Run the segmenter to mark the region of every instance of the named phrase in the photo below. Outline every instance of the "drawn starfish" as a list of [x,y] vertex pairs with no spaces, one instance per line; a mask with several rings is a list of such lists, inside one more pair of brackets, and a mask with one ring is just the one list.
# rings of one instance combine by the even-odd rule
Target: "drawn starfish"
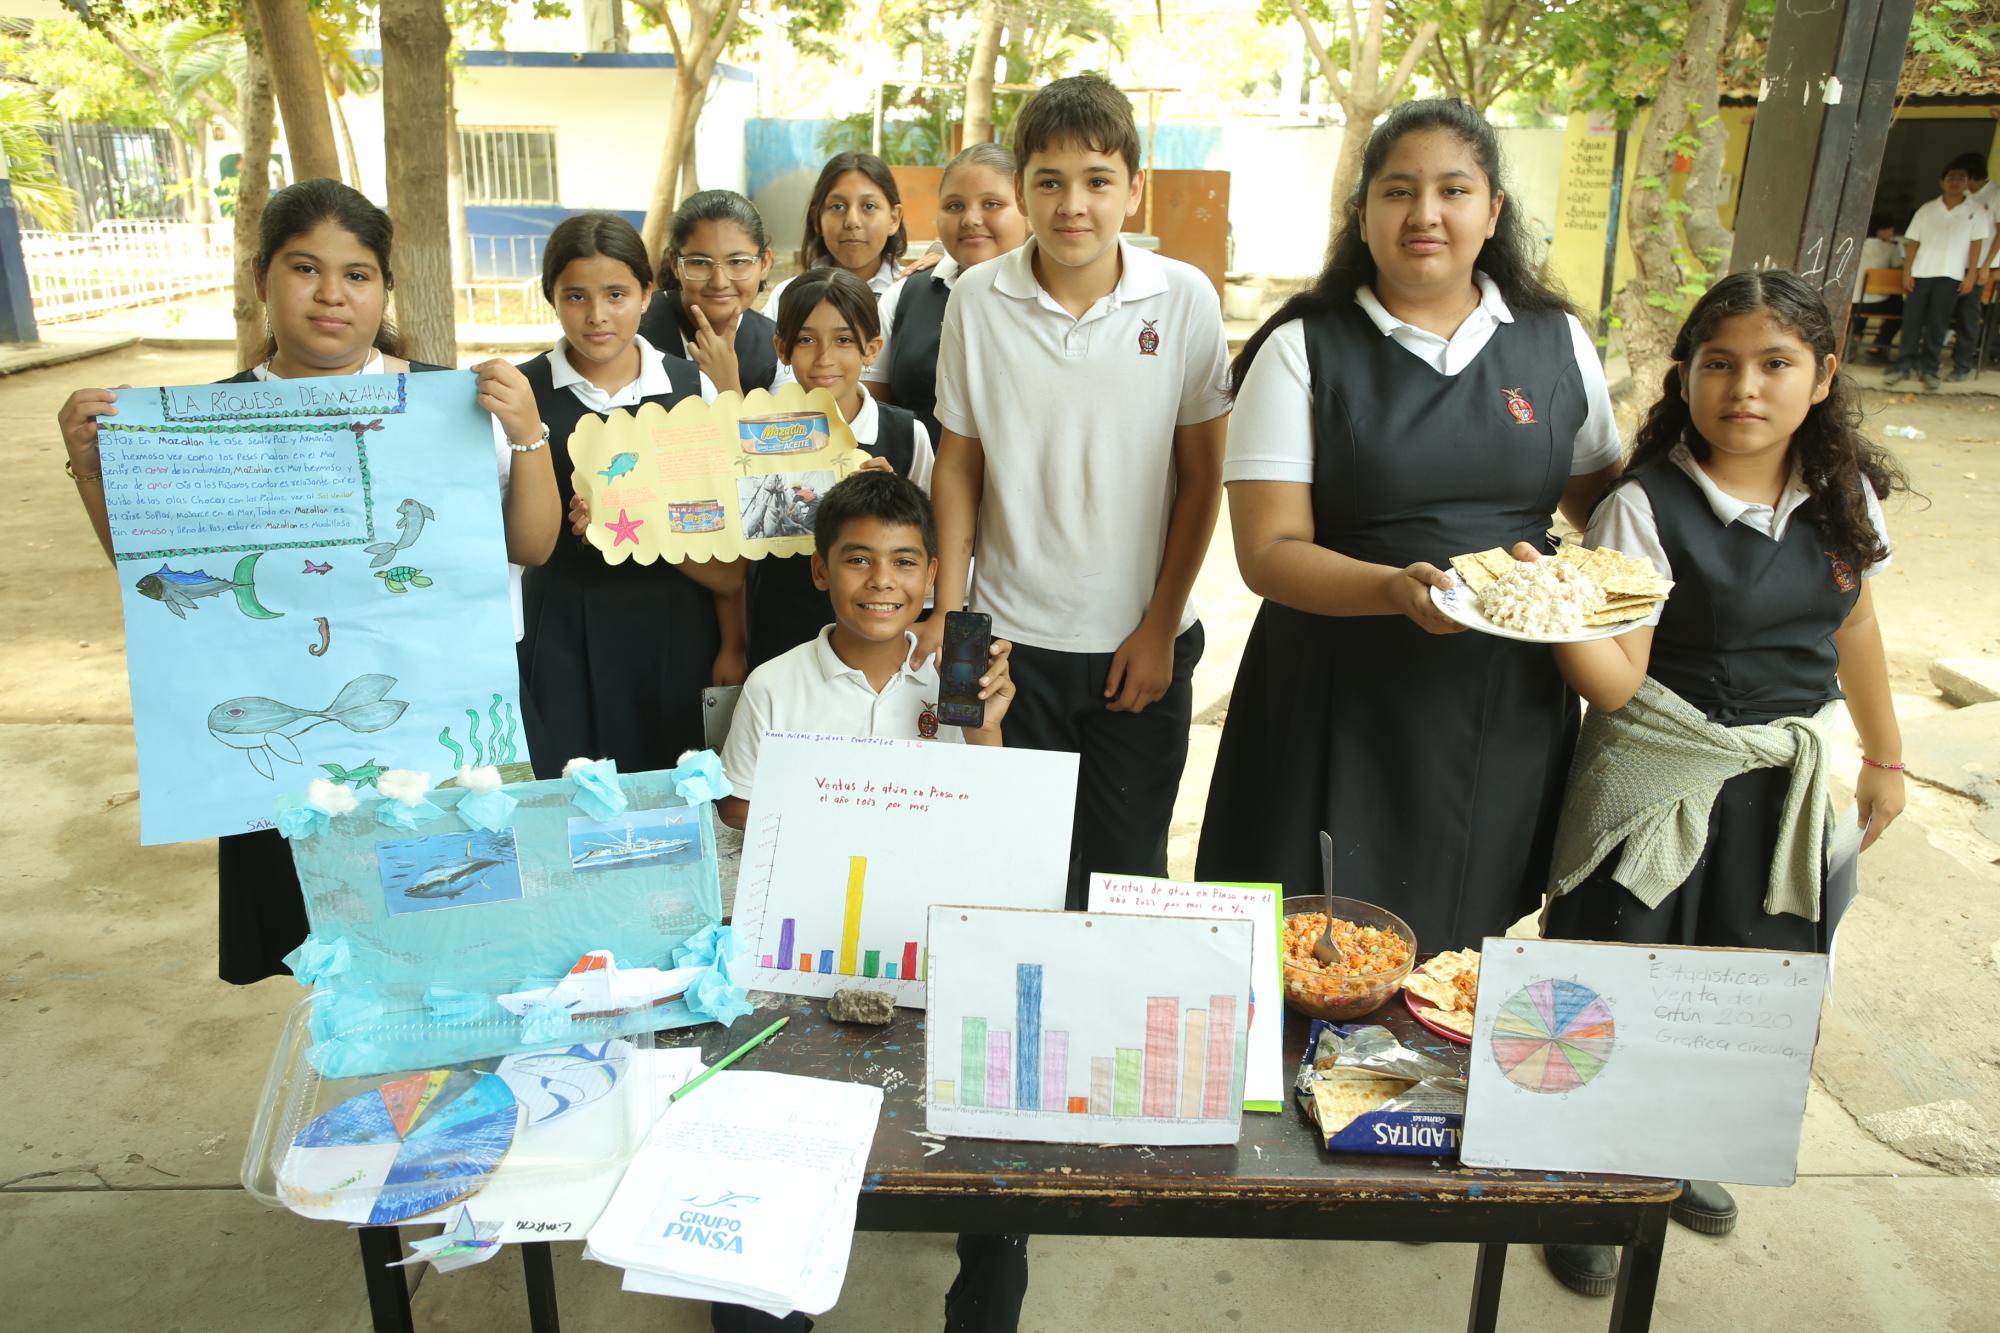
[[628,518],[626,511],[620,508],[618,521],[607,523],[606,527],[614,533],[614,546],[628,542],[637,545],[636,529],[644,524],[644,519],[633,520]]

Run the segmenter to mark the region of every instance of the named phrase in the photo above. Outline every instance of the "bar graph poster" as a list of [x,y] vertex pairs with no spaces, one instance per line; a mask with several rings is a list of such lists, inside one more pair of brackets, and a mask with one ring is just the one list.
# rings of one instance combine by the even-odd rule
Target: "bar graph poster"
[[1087,907],[1091,912],[1251,920],[1255,933],[1249,1025],[1249,1060],[1243,1088],[1244,1109],[1269,1113],[1283,1112],[1287,1095],[1287,1072],[1283,1055],[1283,1028],[1281,944],[1283,927],[1282,886],[1194,883],[1142,877],[1092,874]]
[[1059,1142],[1176,1145],[1233,1144],[1238,1140],[1249,1038],[1248,1017],[1254,929],[1251,921],[937,906],[930,909],[925,1101],[929,1131],[953,1136]]
[[747,829],[733,913],[738,934],[751,941],[757,966],[749,986],[784,993],[827,996],[844,986],[886,990],[900,1006],[920,1007],[925,1003],[926,911],[935,902],[1060,909],[1065,895],[1077,762],[1073,754],[896,740],[769,733],[759,749],[751,826]]

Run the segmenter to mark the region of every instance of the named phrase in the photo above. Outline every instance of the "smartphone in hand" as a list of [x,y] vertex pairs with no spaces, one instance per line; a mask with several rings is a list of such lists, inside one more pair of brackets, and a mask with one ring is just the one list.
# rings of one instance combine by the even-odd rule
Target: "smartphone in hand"
[[981,676],[985,674],[989,660],[992,631],[991,618],[988,614],[952,611],[945,614],[943,639],[939,658],[940,694],[935,713],[940,722],[961,727],[980,728],[984,722],[984,703],[979,696]]

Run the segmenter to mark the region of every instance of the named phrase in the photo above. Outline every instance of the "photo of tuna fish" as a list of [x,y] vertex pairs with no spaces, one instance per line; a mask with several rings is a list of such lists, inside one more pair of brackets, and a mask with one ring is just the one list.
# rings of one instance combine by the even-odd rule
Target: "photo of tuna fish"
[[375,850],[387,912],[392,915],[515,900],[523,897],[514,832],[510,830],[491,832],[476,829],[379,843]]
[[692,807],[671,807],[646,810],[630,810],[606,822],[575,815],[567,819],[571,869],[578,872],[688,864],[701,858],[701,828]]

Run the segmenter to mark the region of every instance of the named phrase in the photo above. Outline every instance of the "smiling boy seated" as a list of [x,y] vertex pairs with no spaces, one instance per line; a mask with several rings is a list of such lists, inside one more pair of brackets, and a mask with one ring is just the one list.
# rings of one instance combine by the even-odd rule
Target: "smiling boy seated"
[[907,665],[916,639],[912,631],[937,572],[935,525],[929,500],[919,487],[892,472],[865,469],[832,486],[817,504],[812,579],[831,599],[834,622],[813,639],[759,666],[746,680],[723,752],[723,765],[735,794],[719,803],[718,814],[730,827],[743,828],[752,794],[758,751],[765,732],[802,732],[863,737],[918,738],[1001,746],[1001,724],[1015,693],[1008,666],[1010,643],[994,640],[988,670],[978,681],[986,719],[979,729],[938,724],[934,712],[940,686],[933,661],[916,670]]

